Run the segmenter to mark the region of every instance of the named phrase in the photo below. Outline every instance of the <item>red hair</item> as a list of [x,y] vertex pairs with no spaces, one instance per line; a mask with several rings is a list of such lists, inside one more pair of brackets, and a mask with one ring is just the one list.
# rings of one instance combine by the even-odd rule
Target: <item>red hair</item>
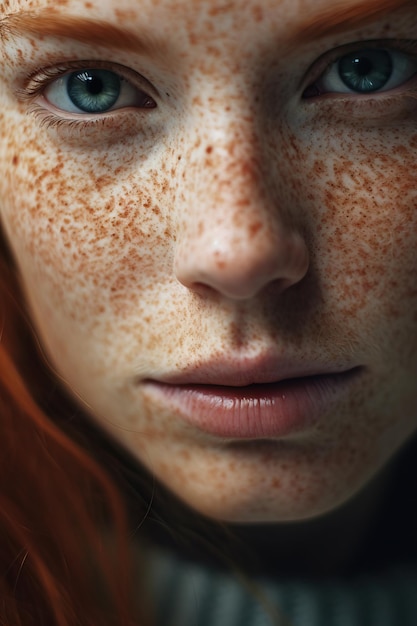
[[[133,616],[133,578],[129,560],[127,516],[122,496],[107,474],[83,447],[64,433],[35,401],[25,368],[37,380],[39,363],[28,361],[23,339],[26,332],[23,325],[17,286],[10,264],[1,259],[0,253],[0,418],[1,428],[0,451],[0,626],[110,626],[142,626],[149,623],[145,616]],[[106,541],[100,530],[105,521],[111,524],[113,541]]]

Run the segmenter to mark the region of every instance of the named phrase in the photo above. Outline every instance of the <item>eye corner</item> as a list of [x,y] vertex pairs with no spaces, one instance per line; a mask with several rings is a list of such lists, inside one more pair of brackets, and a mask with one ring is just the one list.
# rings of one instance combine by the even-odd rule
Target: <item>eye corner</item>
[[302,100],[308,100],[320,97],[320,96],[324,95],[324,93],[320,88],[317,83],[318,82],[313,82],[308,85],[303,91],[301,96]]
[[158,107],[158,105],[155,99],[144,92],[145,97],[143,103],[142,108],[147,109],[154,109]]

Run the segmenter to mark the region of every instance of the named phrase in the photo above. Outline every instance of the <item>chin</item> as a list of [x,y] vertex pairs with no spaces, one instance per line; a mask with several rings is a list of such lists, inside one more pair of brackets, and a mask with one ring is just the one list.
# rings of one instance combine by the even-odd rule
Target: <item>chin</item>
[[182,494],[180,498],[186,505],[197,513],[219,523],[240,524],[266,524],[300,522],[314,520],[332,513],[351,500],[348,495],[345,499],[330,502],[324,497],[325,502],[313,502],[307,497],[303,503],[299,498],[294,502],[289,502],[284,497],[282,502],[278,497],[272,503],[271,499],[260,502],[254,498],[254,502],[242,501],[236,492],[225,501],[218,499],[215,494],[211,499],[206,493],[204,499],[196,498]]
[[346,483],[336,491],[330,484],[328,489],[317,489],[317,483],[309,489],[307,485],[302,486],[288,485],[286,489],[272,491],[266,490],[262,493],[259,489],[249,490],[237,484],[221,493],[215,488],[211,491],[207,484],[203,495],[194,491],[183,491],[176,496],[197,513],[220,523],[241,524],[271,524],[309,522],[325,518],[337,520],[340,516],[349,518],[351,514],[355,515],[361,511],[365,511],[379,501],[386,484],[386,473],[383,469],[379,474],[363,476],[350,484]]

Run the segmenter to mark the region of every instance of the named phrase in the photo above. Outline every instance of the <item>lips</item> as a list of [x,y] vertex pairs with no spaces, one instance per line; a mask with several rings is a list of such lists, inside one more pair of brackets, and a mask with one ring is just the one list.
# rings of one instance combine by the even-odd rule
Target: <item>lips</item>
[[212,362],[178,373],[168,375],[159,380],[144,381],[143,386],[145,393],[164,410],[173,413],[194,429],[216,437],[231,439],[259,439],[288,437],[313,428],[317,421],[337,403],[360,375],[363,368],[354,366],[342,368],[326,364],[298,364],[267,357],[262,359],[220,363]]
[[278,357],[268,354],[254,358],[228,359],[215,359],[201,363],[197,362],[179,371],[158,376],[158,381],[175,385],[185,385],[194,384],[227,386],[234,387],[261,384],[276,383],[285,380],[325,374],[333,374],[342,373],[356,367],[347,365],[336,365],[330,362],[321,362],[314,360],[307,362],[306,360],[300,361]]

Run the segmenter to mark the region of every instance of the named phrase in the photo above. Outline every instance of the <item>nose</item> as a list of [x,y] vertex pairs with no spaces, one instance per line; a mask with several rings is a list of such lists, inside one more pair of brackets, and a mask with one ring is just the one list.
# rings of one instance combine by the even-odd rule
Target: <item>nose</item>
[[276,292],[280,293],[301,281],[308,271],[309,261],[308,249],[304,237],[295,226],[289,210],[280,201],[264,181],[254,158],[249,158],[239,150],[217,149],[213,146],[211,155],[203,168],[197,164],[188,170],[188,176],[193,177],[193,192],[186,197],[187,206],[178,233],[175,254],[174,269],[177,279],[190,290],[200,293],[208,288],[229,299],[236,300],[252,299],[266,287],[273,284]]

